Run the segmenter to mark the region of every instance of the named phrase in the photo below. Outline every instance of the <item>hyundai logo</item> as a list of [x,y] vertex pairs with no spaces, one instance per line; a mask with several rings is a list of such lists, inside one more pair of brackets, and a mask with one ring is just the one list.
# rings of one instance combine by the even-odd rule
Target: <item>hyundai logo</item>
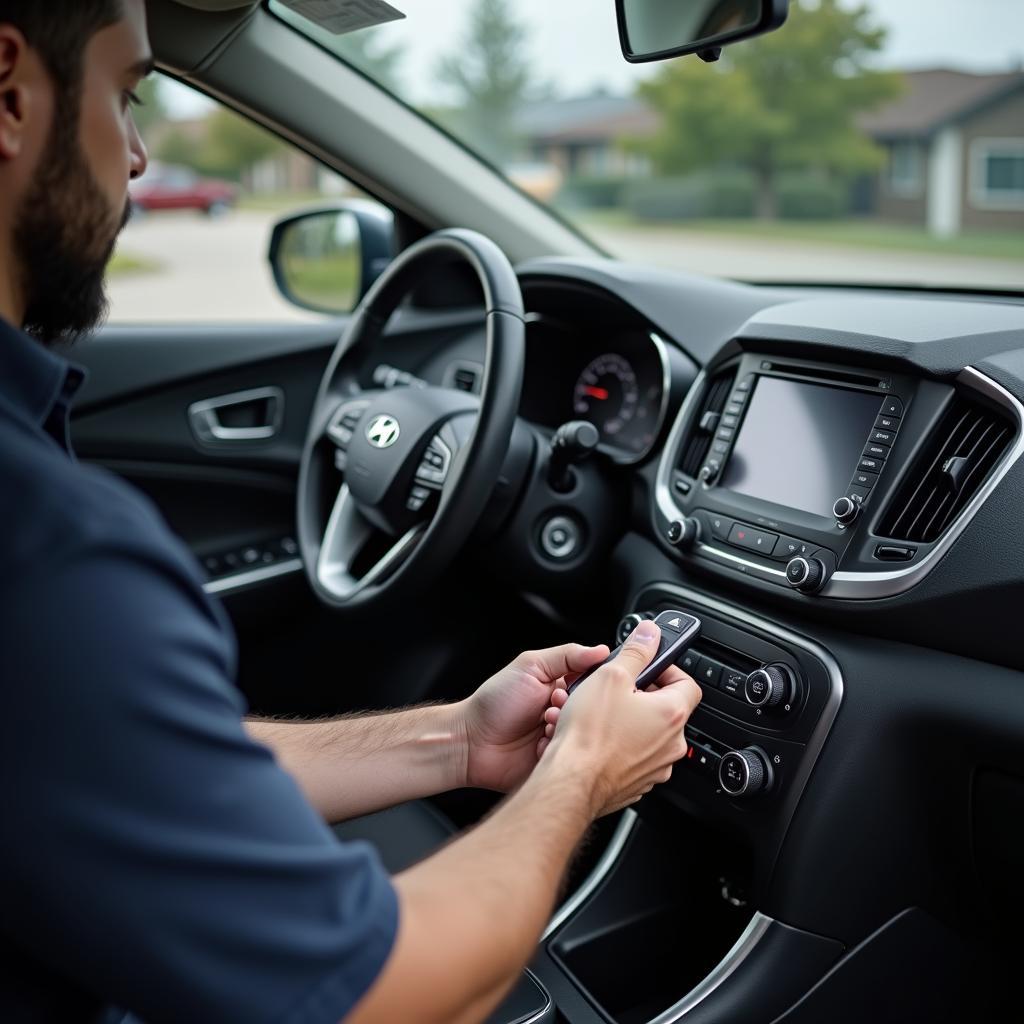
[[388,448],[396,442],[400,433],[400,426],[396,419],[388,415],[379,415],[373,419],[366,431],[367,438],[371,445],[380,449]]

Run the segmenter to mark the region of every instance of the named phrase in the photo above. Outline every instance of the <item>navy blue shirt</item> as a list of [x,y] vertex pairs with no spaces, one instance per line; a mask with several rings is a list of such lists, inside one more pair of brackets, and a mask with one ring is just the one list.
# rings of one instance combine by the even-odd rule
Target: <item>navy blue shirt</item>
[[236,648],[225,612],[203,592],[200,569],[148,500],[110,473],[74,461],[68,442],[68,409],[83,372],[0,320],[0,632],[2,839],[0,843],[0,1019],[18,1022],[100,1020],[118,1006],[147,1022],[313,1022],[331,1024],[343,1018],[375,979],[390,952],[397,927],[397,900],[387,875],[370,846],[340,844],[266,748],[248,739],[241,722],[246,704],[233,682]]

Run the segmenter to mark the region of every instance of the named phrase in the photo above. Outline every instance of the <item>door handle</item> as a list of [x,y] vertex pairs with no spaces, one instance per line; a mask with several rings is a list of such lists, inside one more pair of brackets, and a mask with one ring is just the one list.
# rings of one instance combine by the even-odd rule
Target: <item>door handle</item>
[[193,403],[188,409],[188,418],[192,431],[200,444],[211,446],[269,440],[278,433],[283,419],[284,393],[279,387],[263,387],[234,393]]

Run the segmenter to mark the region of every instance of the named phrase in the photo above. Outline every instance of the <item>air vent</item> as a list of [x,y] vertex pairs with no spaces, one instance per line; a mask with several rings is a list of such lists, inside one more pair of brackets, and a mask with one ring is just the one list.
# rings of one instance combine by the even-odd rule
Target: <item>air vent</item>
[[683,473],[696,478],[705,460],[715,431],[735,380],[735,369],[712,378],[705,391],[703,401],[691,427],[688,437],[683,448],[683,454],[679,466]]
[[877,531],[883,537],[918,543],[929,543],[937,540],[984,483],[1013,437],[1013,428],[999,415],[985,406],[957,395],[886,509]]
[[452,385],[458,390],[472,393],[477,391],[477,386],[480,375],[480,369],[474,365],[462,363],[464,364],[456,364],[452,372]]

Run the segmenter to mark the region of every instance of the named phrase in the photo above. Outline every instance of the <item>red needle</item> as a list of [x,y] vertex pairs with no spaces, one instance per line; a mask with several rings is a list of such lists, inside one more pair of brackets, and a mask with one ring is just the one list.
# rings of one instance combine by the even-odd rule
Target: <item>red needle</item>
[[583,390],[587,395],[600,400],[606,400],[609,396],[608,390],[603,388],[592,386],[584,386]]

